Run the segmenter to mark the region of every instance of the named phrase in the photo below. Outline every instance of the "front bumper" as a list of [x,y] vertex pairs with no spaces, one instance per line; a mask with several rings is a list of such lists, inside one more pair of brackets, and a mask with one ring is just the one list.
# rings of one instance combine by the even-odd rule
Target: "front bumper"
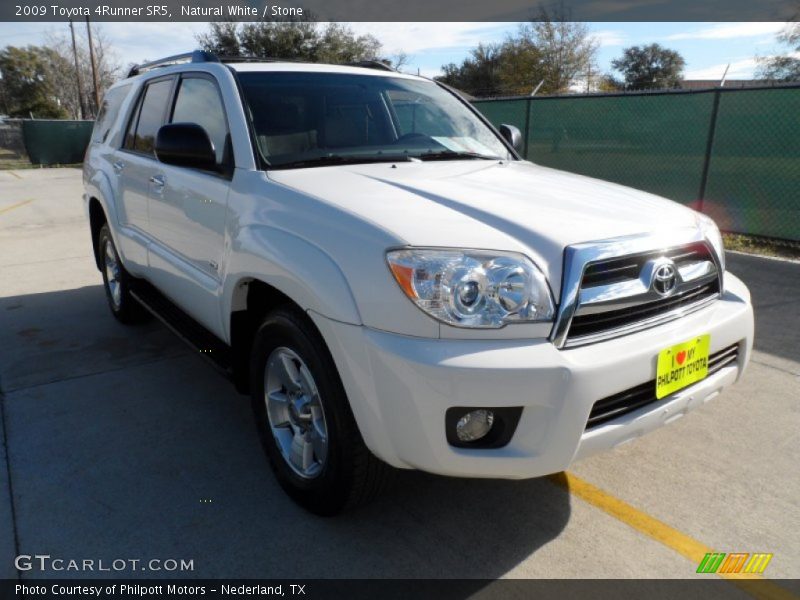
[[[722,298],[707,308],[667,324],[616,339],[572,349],[557,350],[548,340],[454,340],[413,338],[345,324],[312,314],[332,352],[365,442],[377,456],[396,467],[415,468],[444,475],[519,479],[540,476],[565,470],[573,460],[624,443],[672,421],[709,400],[740,377],[750,357],[753,334],[753,314],[748,291],[740,280],[726,273],[726,290]],[[738,343],[738,360],[702,381],[665,398],[587,431],[585,425],[594,402],[655,378],[657,352],[701,333],[711,333],[711,353]],[[498,407],[523,406],[522,416],[510,443],[498,449],[455,448],[447,443],[444,426],[446,409],[455,406]]]

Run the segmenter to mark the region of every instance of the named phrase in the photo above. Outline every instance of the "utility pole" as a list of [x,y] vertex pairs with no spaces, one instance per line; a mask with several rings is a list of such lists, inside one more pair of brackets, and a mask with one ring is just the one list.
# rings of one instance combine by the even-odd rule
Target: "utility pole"
[[542,79],[536,86],[532,91],[530,94],[530,98],[531,97],[535,96],[544,83],[544,79]]
[[69,20],[69,25],[71,33],[72,44],[74,60],[76,74],[76,78],[81,119],[85,119],[86,114],[83,97],[79,64],[73,22],[71,18]]
[[86,23],[88,38],[90,58],[92,72],[95,107],[94,111],[95,115],[99,112],[100,102],[98,82],[98,77],[93,45],[89,16],[87,14],[86,19]]
[[730,67],[730,63],[729,62],[725,69],[718,87],[723,87],[725,84],[728,72]]

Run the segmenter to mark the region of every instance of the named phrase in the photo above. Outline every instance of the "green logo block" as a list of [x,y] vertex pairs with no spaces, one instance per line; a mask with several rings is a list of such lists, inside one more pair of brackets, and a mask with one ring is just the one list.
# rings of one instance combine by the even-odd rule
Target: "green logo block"
[[723,561],[727,553],[706,553],[704,557],[701,561],[697,569],[696,573],[716,573]]

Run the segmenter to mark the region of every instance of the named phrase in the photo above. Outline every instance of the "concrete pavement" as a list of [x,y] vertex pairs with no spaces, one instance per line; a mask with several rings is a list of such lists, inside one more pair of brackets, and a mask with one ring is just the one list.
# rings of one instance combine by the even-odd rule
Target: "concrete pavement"
[[[108,311],[90,249],[88,227],[82,214],[80,172],[73,169],[0,172],[0,382],[4,422],[0,461],[0,576],[15,577],[14,555],[44,553],[67,559],[193,559],[194,570],[187,573],[148,572],[146,576],[242,577],[692,577],[697,565],[623,520],[608,515],[546,479],[518,482],[459,480],[401,471],[391,489],[372,505],[332,520],[313,517],[292,505],[274,481],[259,447],[247,400],[155,321],[132,329],[118,324]],[[757,313],[756,351],[749,372],[738,385],[688,417],[631,444],[573,465],[572,473],[720,552],[774,552],[765,577],[798,579],[800,566],[798,435],[800,265],[729,254],[729,268],[751,286]],[[104,575],[100,573],[38,573],[22,572],[21,577]]]

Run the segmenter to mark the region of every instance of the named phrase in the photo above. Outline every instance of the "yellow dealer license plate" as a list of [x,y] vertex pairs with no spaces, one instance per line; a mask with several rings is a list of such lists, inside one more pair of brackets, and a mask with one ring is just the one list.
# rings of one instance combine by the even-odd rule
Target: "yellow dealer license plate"
[[708,362],[710,343],[710,334],[704,334],[683,343],[675,345],[660,352],[658,356],[656,387],[656,398],[660,399],[681,389],[705,378],[708,373]]

